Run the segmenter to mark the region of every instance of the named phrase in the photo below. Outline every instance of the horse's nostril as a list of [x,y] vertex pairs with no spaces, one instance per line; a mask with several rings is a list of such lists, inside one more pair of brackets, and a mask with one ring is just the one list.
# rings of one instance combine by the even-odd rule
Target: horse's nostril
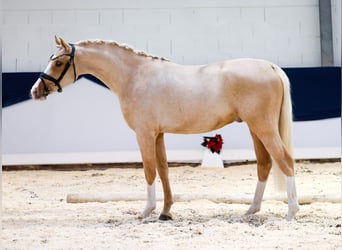
[[31,90],[31,97],[36,100],[40,98],[39,94],[38,93],[38,89],[37,88],[33,88],[35,89]]

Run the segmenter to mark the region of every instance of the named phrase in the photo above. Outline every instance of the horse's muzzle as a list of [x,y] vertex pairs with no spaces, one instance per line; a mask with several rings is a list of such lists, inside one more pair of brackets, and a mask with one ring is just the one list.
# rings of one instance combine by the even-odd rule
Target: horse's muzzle
[[41,79],[38,79],[34,85],[32,86],[31,91],[31,96],[33,100],[42,100],[40,101],[46,100],[46,98],[49,93],[46,93],[46,91],[44,89]]

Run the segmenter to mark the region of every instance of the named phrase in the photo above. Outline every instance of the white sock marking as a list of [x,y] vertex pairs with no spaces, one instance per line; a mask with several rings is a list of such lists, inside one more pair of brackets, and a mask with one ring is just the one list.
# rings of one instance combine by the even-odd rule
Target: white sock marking
[[286,185],[288,200],[288,213],[286,219],[289,220],[293,219],[294,218],[296,213],[298,212],[299,208],[298,200],[296,190],[295,181],[295,177],[293,176],[289,177],[288,175],[286,178]]
[[260,211],[261,205],[262,200],[264,192],[266,186],[266,182],[264,182],[258,181],[255,192],[254,198],[252,203],[249,209],[246,214],[249,215],[249,214],[253,214],[259,211]]
[[146,206],[144,210],[140,215],[139,218],[142,219],[148,217],[156,207],[156,194],[155,187],[155,183],[154,181],[152,185],[147,185],[147,199]]

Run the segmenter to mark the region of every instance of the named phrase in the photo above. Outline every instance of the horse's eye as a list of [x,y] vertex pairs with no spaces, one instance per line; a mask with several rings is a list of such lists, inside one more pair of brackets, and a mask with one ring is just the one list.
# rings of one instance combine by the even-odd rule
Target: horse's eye
[[60,61],[56,61],[55,65],[58,67],[62,66],[64,64]]

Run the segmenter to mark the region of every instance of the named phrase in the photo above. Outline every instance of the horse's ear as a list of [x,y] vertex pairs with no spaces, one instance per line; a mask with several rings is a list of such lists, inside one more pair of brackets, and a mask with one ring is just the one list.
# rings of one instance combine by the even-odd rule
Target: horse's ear
[[55,39],[56,46],[59,47],[61,46],[61,39],[55,35],[54,37]]
[[66,49],[69,49],[70,48],[69,44],[65,42],[62,38],[58,37],[55,35],[55,40],[57,48],[58,47],[62,47]]
[[60,37],[61,46],[67,50],[70,48],[70,45],[67,43],[61,38]]

